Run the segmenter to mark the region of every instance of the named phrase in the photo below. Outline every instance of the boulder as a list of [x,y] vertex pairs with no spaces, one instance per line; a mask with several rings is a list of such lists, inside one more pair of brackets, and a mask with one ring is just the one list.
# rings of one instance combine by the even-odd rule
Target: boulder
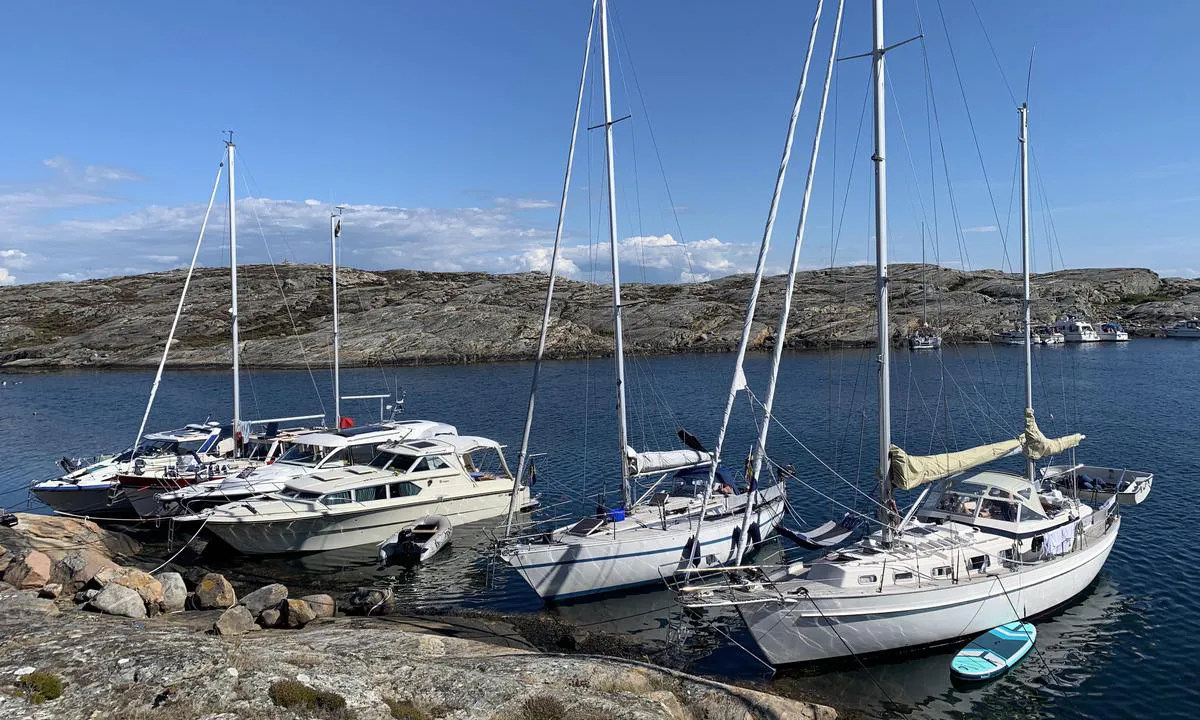
[[232,586],[225,577],[217,573],[207,573],[197,585],[193,599],[196,609],[221,609],[230,608],[237,604],[236,594]]
[[325,594],[315,594],[299,598],[308,604],[318,618],[333,617],[336,613],[336,602],[332,596]]
[[6,569],[4,575],[4,581],[18,589],[39,589],[50,580],[51,562],[48,556],[38,550],[30,550],[21,558],[13,561]]
[[275,583],[258,589],[241,598],[239,604],[244,605],[253,617],[258,618],[265,610],[274,609],[278,610],[287,601],[288,589],[283,584]]
[[119,555],[129,556],[136,555],[141,549],[140,543],[123,533],[102,528],[90,520],[56,515],[40,515],[29,513],[18,513],[19,523],[16,527],[0,529],[0,538],[9,544],[24,547],[35,547],[55,561],[82,548],[88,548],[104,557]]
[[96,573],[91,582],[102,589],[111,584],[117,584],[131,589],[138,593],[147,607],[161,608],[163,600],[163,588],[160,582],[148,573],[135,568],[117,566],[116,568],[103,568]]
[[213,629],[216,634],[223,636],[239,636],[249,632],[259,630],[254,618],[246,607],[241,605],[236,605],[226,610],[215,622]]
[[153,576],[161,584],[163,593],[162,607],[165,612],[176,612],[184,610],[188,594],[183,578],[178,572],[163,572]]
[[39,590],[38,597],[46,599],[57,599],[63,592],[63,588],[60,584],[54,583],[47,583]]
[[57,560],[52,566],[50,581],[62,585],[65,591],[73,594],[77,592],[90,582],[101,569],[114,569],[118,567],[114,562],[101,554],[90,550],[83,550],[69,553]]
[[87,604],[99,594],[100,590],[93,588],[87,588],[74,593],[73,602],[77,604]]
[[109,583],[89,602],[89,608],[102,613],[140,619],[147,617],[146,607],[142,598],[136,590],[116,583]]
[[272,608],[263,611],[257,619],[257,623],[260,627],[269,628],[278,627],[282,618],[282,612],[277,608]]
[[286,615],[283,620],[287,628],[298,628],[302,627],[315,619],[316,615],[311,607],[303,600],[295,599],[287,600],[286,607]]

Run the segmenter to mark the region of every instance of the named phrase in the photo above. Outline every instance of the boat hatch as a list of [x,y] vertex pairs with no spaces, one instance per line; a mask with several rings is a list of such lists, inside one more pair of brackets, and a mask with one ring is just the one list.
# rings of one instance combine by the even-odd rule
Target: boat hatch
[[607,523],[604,518],[594,518],[590,517],[582,519],[569,529],[569,534],[581,537],[585,537],[590,535]]

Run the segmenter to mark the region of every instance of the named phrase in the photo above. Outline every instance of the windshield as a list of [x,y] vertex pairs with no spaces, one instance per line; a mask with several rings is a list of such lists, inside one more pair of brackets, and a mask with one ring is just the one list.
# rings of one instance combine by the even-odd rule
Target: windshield
[[280,457],[279,462],[307,466],[315,466],[322,458],[324,453],[324,449],[318,446],[305,444],[296,444],[291,447]]
[[394,454],[394,459],[389,467],[392,470],[401,473],[406,473],[410,471],[420,458],[411,455],[403,454]]
[[398,457],[396,454],[388,452],[377,452],[370,460],[368,464],[379,469],[387,469],[390,464]]

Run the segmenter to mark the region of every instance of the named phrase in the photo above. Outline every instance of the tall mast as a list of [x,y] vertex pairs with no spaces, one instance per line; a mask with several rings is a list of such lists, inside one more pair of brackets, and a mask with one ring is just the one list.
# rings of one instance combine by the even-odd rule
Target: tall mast
[[339,311],[337,272],[338,265],[337,258],[337,239],[340,234],[340,219],[341,211],[339,207],[330,216],[331,267],[332,271],[333,333],[332,351],[333,355],[334,428],[341,429],[340,399],[340,344]]
[[[552,302],[555,285],[556,269],[564,226],[565,214],[582,105],[584,95],[596,16],[598,8],[594,0],[588,31],[575,111],[561,196],[554,243],[549,268],[549,278],[539,339],[527,408],[527,415],[518,456],[516,486],[524,481],[528,459],[528,450],[535,408],[536,395],[542,366],[550,321]],[[518,487],[514,486],[506,523],[506,536],[510,534],[513,520],[519,504]]]
[[[1023,103],[1018,110],[1019,116],[1020,169],[1021,175],[1021,225],[1022,247],[1023,301],[1023,315],[1025,346],[1025,407],[1031,410],[1033,406],[1031,306],[1030,251],[1028,213],[1028,117],[1027,104]],[[1035,462],[1031,459],[1027,459],[1027,477],[1032,483],[1035,479]]]
[[237,247],[235,197],[235,146],[232,138],[234,133],[230,130],[227,142],[228,182],[228,209],[231,285],[231,316],[233,395],[232,420],[232,431],[235,443],[235,455],[241,451],[239,439],[241,414],[240,409],[240,361],[237,274]]
[[[801,111],[823,6],[823,0],[818,0],[811,28],[804,62],[788,126],[784,148],[779,167],[751,287],[741,335],[735,359],[733,376],[712,456],[708,481],[705,486],[702,501],[703,506],[707,507],[716,479],[716,473],[722,457],[728,427],[738,392],[747,388],[743,364],[753,329],[756,310],[778,210],[790,159],[798,120]],[[757,473],[753,471],[747,479],[749,486],[747,492],[752,496],[755,490]],[[704,513],[698,516],[695,537],[699,537],[704,521]]]
[[889,476],[890,466],[889,452],[891,444],[890,419],[890,357],[888,311],[888,277],[886,171],[885,157],[886,145],[885,110],[885,58],[883,0],[874,0],[873,22],[874,137],[875,223],[877,259],[878,393],[878,475],[880,502],[879,519],[883,524],[885,541],[890,540],[894,514],[891,509],[893,502]]
[[607,15],[607,0],[600,0],[600,20],[603,74],[603,83],[607,180],[609,204],[609,225],[612,273],[614,336],[614,351],[616,363],[616,410],[618,429],[619,455],[624,506],[628,509],[632,504],[632,495],[625,456],[627,444],[627,424],[625,404],[625,377],[623,332],[618,240],[613,135],[609,50],[609,29]]
[[926,263],[925,244],[925,223],[921,223],[921,241],[922,257],[921,261],[923,274],[922,288],[923,292],[922,322],[922,326],[928,326],[927,313],[928,275]]
[[[824,78],[823,90],[803,194],[799,219],[793,246],[773,353],[767,393],[763,406],[763,416],[752,460],[751,477],[757,481],[766,451],[767,440],[771,423],[779,370],[786,338],[787,326],[791,310],[797,272],[810,204],[833,72],[839,40],[845,0],[839,0],[828,62]],[[752,490],[748,495],[744,510],[734,564],[739,566],[749,543],[748,534],[755,505],[756,495]],[[821,4],[819,0],[817,13],[821,12]]]

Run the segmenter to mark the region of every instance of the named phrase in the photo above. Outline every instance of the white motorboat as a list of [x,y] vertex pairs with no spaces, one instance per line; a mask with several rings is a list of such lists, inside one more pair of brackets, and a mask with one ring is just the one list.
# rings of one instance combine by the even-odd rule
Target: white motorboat
[[443,515],[430,515],[421,518],[414,525],[402,529],[379,545],[379,561],[382,566],[397,564],[409,567],[425,562],[451,542],[453,532],[452,523]]
[[[518,465],[518,479],[524,476],[539,371],[548,329],[553,291],[554,264],[557,260],[574,149],[585,88],[593,27],[598,27],[601,40],[609,234],[612,275],[617,442],[614,472],[619,466],[622,500],[618,507],[600,507],[597,513],[548,531],[511,536],[515,506],[510,511],[499,553],[543,599],[561,599],[603,593],[662,581],[664,572],[730,562],[740,556],[746,546],[771,534],[784,513],[785,489],[782,483],[771,482],[762,487],[751,478],[772,478],[772,473],[759,474],[762,454],[757,452],[744,492],[736,492],[730,480],[721,481],[720,452],[726,425],[738,387],[731,392],[716,449],[711,454],[682,429],[678,434],[686,449],[639,452],[628,441],[625,394],[624,349],[615,178],[608,33],[607,0],[597,0],[589,30],[564,183],[540,340]],[[736,365],[735,376],[745,378],[741,370],[775,214],[770,212]],[[786,332],[780,332],[772,365],[772,381],[765,405],[768,426],[775,379]],[[786,323],[797,263],[794,259],[780,324]],[[786,159],[777,180],[773,209],[783,182]],[[795,115],[789,130],[789,146],[795,125]],[[797,235],[803,234],[803,219]]]
[[1065,344],[1065,337],[1062,333],[1057,331],[1053,326],[1044,325],[1040,325],[1034,328],[1033,333],[1037,340],[1034,344],[1051,345]]
[[1092,503],[1103,503],[1114,496],[1121,505],[1136,505],[1142,503],[1151,491],[1154,477],[1152,472],[1084,465],[1053,465],[1042,469],[1042,477],[1063,492],[1077,495],[1082,499]]
[[1098,332],[1100,342],[1125,342],[1129,340],[1128,332],[1124,330],[1120,324],[1111,322],[1105,322],[1100,325]]
[[999,344],[1015,346],[1025,346],[1025,335],[1023,331],[1019,330],[1007,330],[993,335],[993,342]]
[[215,507],[179,520],[203,522],[205,528],[244,554],[276,554],[324,551],[380,543],[394,532],[397,525],[410,524],[429,514],[443,515],[456,525],[503,515],[514,491],[523,497],[517,504],[522,507],[528,499],[528,489],[516,485],[504,459],[501,445],[490,439],[472,436],[447,435],[381,444],[370,464],[323,470],[288,481],[280,492]]
[[380,445],[386,442],[457,434],[456,427],[423,419],[396,422],[371,424],[336,431],[332,430],[294,434],[289,441],[289,447],[273,461],[243,470],[220,479],[195,484],[160,494],[158,498],[166,514],[196,513],[201,510],[256,496],[280,491],[292,480],[317,471],[356,465],[368,465],[375,456]]
[[[745,566],[721,573],[721,583],[694,582],[679,588],[680,601],[688,607],[733,606],[739,611],[755,644],[773,666],[887,652],[944,643],[1058,608],[1085,590],[1096,579],[1116,540],[1122,520],[1112,499],[1098,510],[1056,489],[1045,490],[1034,469],[1037,460],[1062,455],[1085,439],[1077,434],[1050,440],[1038,428],[1033,410],[1032,348],[1025,345],[1025,430],[1018,438],[939,455],[911,456],[891,442],[887,284],[884,104],[885,97],[883,0],[873,1],[875,109],[876,222],[879,342],[879,448],[878,530],[853,545],[808,564],[799,562],[784,566]],[[1030,329],[1027,107],[1019,107],[1024,329]],[[1025,476],[983,469],[979,466],[1017,453],[1026,456]],[[925,488],[903,518],[896,509],[893,488],[909,490]]]
[[169,430],[145,435],[135,451],[132,447],[119,454],[79,463],[66,459],[60,460],[60,465],[66,472],[60,477],[37,482],[30,488],[35,497],[58,513],[94,517],[134,517],[133,507],[120,488],[119,475],[133,472],[135,463],[144,471],[176,466],[184,459],[192,459],[213,453],[220,436],[220,429],[208,424],[192,424],[176,430]]
[[1100,336],[1090,323],[1069,316],[1055,323],[1055,330],[1063,334],[1066,343],[1100,342]]
[[1200,319],[1194,318],[1184,321],[1179,321],[1169,326],[1162,328],[1167,338],[1200,338]]

